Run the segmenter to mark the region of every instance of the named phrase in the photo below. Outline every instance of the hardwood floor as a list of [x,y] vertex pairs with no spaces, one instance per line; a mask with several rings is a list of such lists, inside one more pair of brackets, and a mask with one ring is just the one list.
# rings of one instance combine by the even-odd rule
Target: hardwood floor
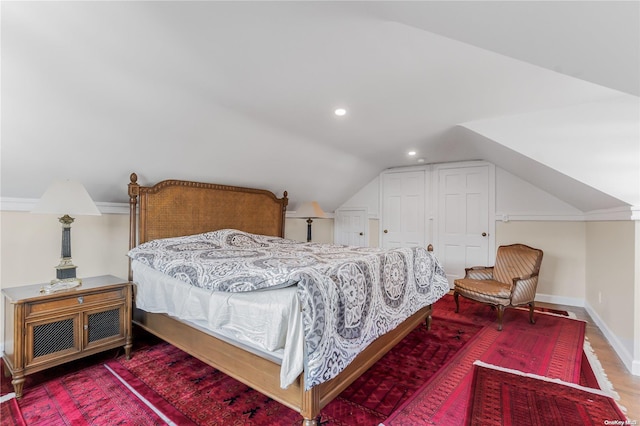
[[603,334],[593,321],[584,308],[546,303],[536,303],[536,305],[548,307],[556,309],[569,311],[575,313],[577,318],[587,321],[586,335],[609,380],[613,384],[613,388],[620,396],[619,404],[627,409],[626,414],[632,425],[640,425],[640,376],[633,376],[620,359]]

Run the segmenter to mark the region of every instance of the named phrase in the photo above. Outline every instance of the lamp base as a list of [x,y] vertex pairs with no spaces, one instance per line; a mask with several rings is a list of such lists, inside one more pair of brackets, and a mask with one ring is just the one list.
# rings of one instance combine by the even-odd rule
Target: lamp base
[[69,255],[68,257],[62,257],[58,266],[55,267],[56,271],[56,280],[66,280],[76,278],[76,271],[77,267],[73,263],[72,259]]
[[46,294],[55,293],[53,292],[68,290],[80,286],[82,282],[82,280],[78,278],[71,278],[67,279],[57,279],[51,280],[50,284],[41,288],[41,292]]

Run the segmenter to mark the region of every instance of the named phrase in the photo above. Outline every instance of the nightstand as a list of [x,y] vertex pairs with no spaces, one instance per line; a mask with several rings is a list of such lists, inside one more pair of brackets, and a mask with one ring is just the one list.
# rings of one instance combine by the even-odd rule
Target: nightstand
[[46,284],[33,285],[3,289],[4,301],[4,349],[3,358],[8,371],[12,376],[12,381],[17,399],[22,396],[25,376],[60,364],[120,346],[124,347],[127,359],[129,358],[132,345],[131,328],[132,295],[131,284],[125,280],[112,276],[83,278],[81,286],[72,289],[46,294],[40,291]]

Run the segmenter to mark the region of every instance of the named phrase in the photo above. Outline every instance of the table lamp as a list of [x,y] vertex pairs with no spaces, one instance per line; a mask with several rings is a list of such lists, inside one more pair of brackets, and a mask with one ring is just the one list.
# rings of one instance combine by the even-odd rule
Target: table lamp
[[76,277],[76,267],[73,263],[71,255],[71,246],[70,229],[74,219],[71,215],[102,215],[82,184],[71,180],[56,180],[50,185],[31,212],[41,214],[64,214],[58,219],[62,226],[62,241],[60,262],[56,269],[56,279],[52,280],[50,285],[43,287],[43,292],[48,293],[72,288],[81,285],[81,279]]
[[310,202],[306,202],[301,205],[296,212],[297,217],[307,217],[307,242],[310,242],[312,238],[311,233],[311,225],[313,221],[312,218],[325,218],[326,216],[325,212],[324,212],[316,201],[312,201]]

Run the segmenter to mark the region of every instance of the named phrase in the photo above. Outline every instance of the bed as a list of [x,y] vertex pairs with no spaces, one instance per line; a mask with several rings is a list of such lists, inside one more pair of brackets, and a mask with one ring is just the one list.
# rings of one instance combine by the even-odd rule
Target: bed
[[[367,342],[336,369],[328,373],[317,369],[317,365],[336,364],[333,360],[326,362],[327,355],[319,351],[310,324],[322,324],[323,318],[314,309],[309,295],[318,291],[316,280],[308,278],[317,274],[315,270],[296,275],[294,285],[257,291],[259,298],[283,301],[295,315],[285,319],[289,346],[272,352],[241,341],[228,334],[212,332],[207,325],[181,315],[182,305],[198,304],[210,306],[195,295],[175,309],[153,308],[157,297],[154,285],[161,286],[162,273],[154,269],[142,279],[142,271],[150,265],[141,265],[142,257],[131,262],[129,280],[136,284],[136,305],[133,316],[133,323],[271,398],[299,412],[304,425],[316,425],[320,410],[423,321],[429,327],[433,302],[412,308],[412,313],[405,318],[389,320],[381,317],[375,321],[391,329]],[[287,192],[281,199],[265,190],[177,180],[166,180],[151,186],[141,186],[133,172],[128,188],[130,203],[130,251],[162,241],[202,235],[210,239],[256,244],[265,249],[260,254],[270,259],[259,258],[255,263],[274,263],[271,253],[296,248],[294,242],[283,240],[286,208],[288,203]],[[436,301],[448,291],[448,283],[436,261],[435,270],[420,291],[429,296],[420,300]],[[306,256],[316,258],[328,254],[334,257],[342,257],[353,248],[315,246],[300,243]],[[232,294],[222,293],[226,307],[253,296],[241,290]],[[199,293],[217,295],[210,300],[221,295],[208,288],[176,288],[173,294]],[[382,259],[382,255],[364,253],[358,262]],[[384,265],[373,267],[380,275],[387,273]],[[419,275],[417,260],[415,268],[405,273]],[[418,249],[412,249],[411,256],[418,258]],[[293,362],[293,368],[285,370],[284,365]],[[236,244],[234,250],[246,250]],[[144,286],[136,281],[149,281]],[[332,281],[338,281],[333,272]]]

